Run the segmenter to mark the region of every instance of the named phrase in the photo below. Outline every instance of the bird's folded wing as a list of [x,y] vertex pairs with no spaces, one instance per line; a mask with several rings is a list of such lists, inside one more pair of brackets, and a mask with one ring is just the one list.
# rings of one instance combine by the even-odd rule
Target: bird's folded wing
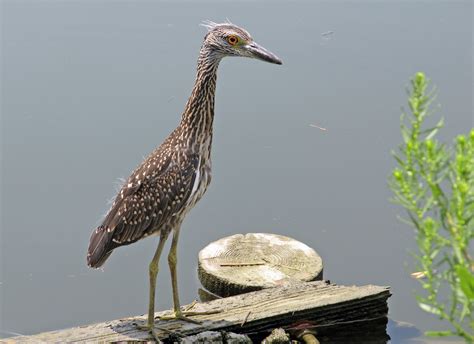
[[147,168],[146,161],[132,175],[117,196],[115,203],[105,220],[103,226],[108,227],[113,234],[112,241],[117,245],[129,244],[151,234],[165,224],[174,216],[182,210],[191,194],[199,164],[199,156],[195,154],[185,154],[178,157],[171,157],[165,169],[161,169],[160,173],[153,173],[153,169]]

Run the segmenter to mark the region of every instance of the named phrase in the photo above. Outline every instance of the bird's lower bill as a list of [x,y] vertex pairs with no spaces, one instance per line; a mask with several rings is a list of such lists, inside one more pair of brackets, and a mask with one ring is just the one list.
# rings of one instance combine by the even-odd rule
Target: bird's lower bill
[[245,49],[250,53],[251,57],[262,60],[267,62],[276,64],[281,65],[282,63],[281,59],[277,57],[277,56],[260,45],[254,42],[252,42],[252,43],[245,46]]

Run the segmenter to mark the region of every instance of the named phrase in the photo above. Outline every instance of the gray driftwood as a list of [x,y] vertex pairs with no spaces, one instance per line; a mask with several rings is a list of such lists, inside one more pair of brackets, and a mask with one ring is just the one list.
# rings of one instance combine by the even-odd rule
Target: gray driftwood
[[271,334],[265,338],[262,342],[262,344],[286,344],[290,343],[290,338],[289,334],[286,333],[284,329],[280,328],[275,328],[277,329],[272,330]]
[[[280,327],[289,330],[306,326],[316,327],[319,339],[327,333],[335,333],[342,336],[341,328],[354,326],[363,333],[367,332],[364,324],[369,324],[372,337],[375,331],[384,334],[388,308],[387,299],[390,295],[389,288],[371,285],[363,286],[340,286],[321,281],[279,287],[271,288],[203,303],[197,303],[190,309],[197,312],[214,311],[214,314],[193,316],[194,320],[199,320],[203,324],[194,324],[177,321],[156,321],[156,326],[161,327],[160,336],[163,340],[170,338],[170,331],[185,337],[205,331],[227,331],[251,335],[262,334],[266,337],[274,327]],[[97,342],[152,340],[148,333],[137,328],[137,324],[142,324],[145,320],[144,316],[133,317],[28,336],[14,337],[4,340],[8,343],[19,342]],[[156,313],[156,315],[169,314],[169,311]],[[351,336],[355,333],[352,329]],[[373,326],[380,323],[378,327]]]
[[229,332],[206,331],[194,335],[185,337],[181,339],[181,344],[195,344],[199,343],[212,344],[220,344],[224,343],[229,344],[252,344],[251,340],[248,336]]
[[248,234],[236,234],[213,242],[200,251],[199,256],[198,274],[203,287],[210,293],[223,297],[241,294],[246,292],[258,290],[270,287],[317,280],[321,280],[323,276],[323,265],[321,257],[311,248],[304,244],[291,238],[279,235],[263,233],[250,233]]

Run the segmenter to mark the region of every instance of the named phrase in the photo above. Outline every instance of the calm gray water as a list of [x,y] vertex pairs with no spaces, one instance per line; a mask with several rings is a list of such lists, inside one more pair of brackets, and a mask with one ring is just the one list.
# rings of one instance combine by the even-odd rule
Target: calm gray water
[[[152,238],[115,251],[102,272],[86,268],[85,255],[91,230],[99,223],[120,181],[176,126],[194,80],[195,62],[205,29],[198,25],[204,18],[222,22],[226,17],[249,30],[256,40],[283,59],[282,67],[253,60],[231,58],[224,60],[219,69],[213,154],[213,181],[206,195],[185,221],[180,241],[179,270],[182,304],[197,298],[197,252],[211,241],[236,233],[271,232],[296,238],[315,248],[325,260],[325,277],[340,284],[374,284],[391,285],[390,318],[414,324],[420,330],[439,328],[436,319],[418,309],[413,295],[419,284],[408,276],[414,270],[410,254],[415,248],[413,231],[395,219],[402,210],[390,203],[386,178],[394,164],[389,152],[400,142],[399,125],[400,107],[406,103],[405,87],[412,74],[422,69],[438,86],[446,127],[440,136],[448,140],[473,126],[472,25],[472,3],[468,1],[400,1],[292,2],[258,1],[232,2],[110,1],[1,1],[2,16],[1,133],[2,172],[1,211],[0,335],[6,336],[11,332],[26,334],[146,313],[149,263],[157,241]],[[158,310],[171,307],[171,287],[166,263],[159,274]],[[311,123],[329,129],[325,132],[310,126]]]

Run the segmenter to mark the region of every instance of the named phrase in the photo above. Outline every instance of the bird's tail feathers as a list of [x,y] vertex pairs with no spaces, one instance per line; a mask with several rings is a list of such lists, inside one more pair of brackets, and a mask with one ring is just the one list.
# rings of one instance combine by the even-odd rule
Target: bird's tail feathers
[[87,262],[88,266],[94,268],[98,268],[102,266],[105,262],[112,252],[111,241],[112,237],[112,233],[108,227],[104,226],[99,226],[92,234],[90,240],[87,256]]

